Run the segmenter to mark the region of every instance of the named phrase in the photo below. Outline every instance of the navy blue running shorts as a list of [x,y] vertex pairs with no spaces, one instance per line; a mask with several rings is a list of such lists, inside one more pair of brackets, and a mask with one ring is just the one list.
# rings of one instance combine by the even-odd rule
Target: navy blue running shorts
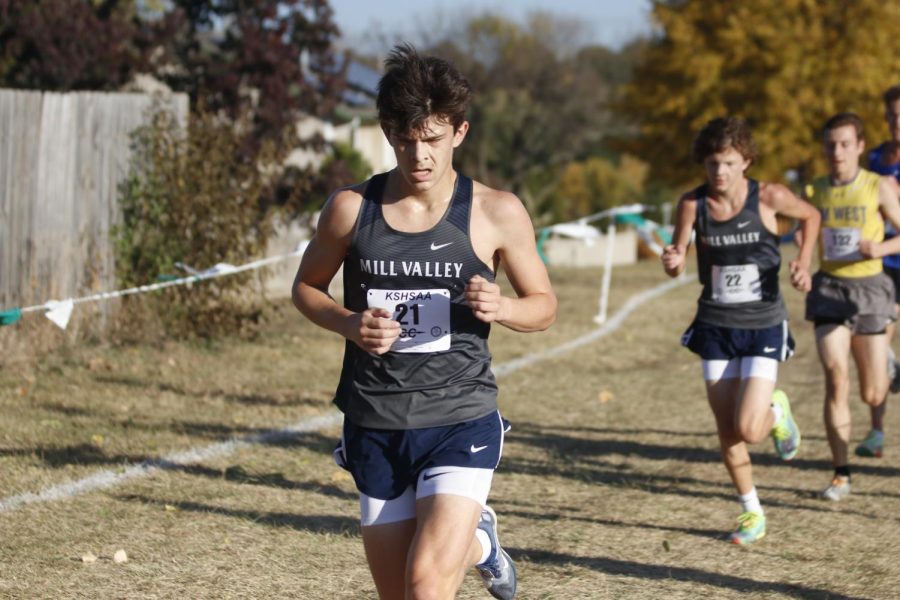
[[495,411],[481,418],[452,425],[406,430],[391,430],[367,428],[355,425],[345,415],[341,440],[334,451],[336,463],[350,472],[359,491],[372,498],[390,500],[397,498],[409,487],[416,487],[419,475],[425,469],[450,466],[496,470],[500,460],[505,432],[510,429],[510,424]]
[[795,345],[786,321],[771,327],[760,329],[746,329],[722,327],[700,322],[695,320],[681,338],[681,344],[705,360],[730,360],[734,358],[753,357],[762,357],[771,358],[781,362],[786,360],[793,354]]

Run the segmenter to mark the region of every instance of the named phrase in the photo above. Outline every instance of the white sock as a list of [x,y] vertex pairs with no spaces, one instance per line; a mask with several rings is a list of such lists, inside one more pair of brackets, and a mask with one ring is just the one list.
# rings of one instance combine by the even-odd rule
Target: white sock
[[741,504],[743,512],[755,512],[753,513],[764,514],[758,497],[756,488],[754,486],[748,494],[739,495],[738,497]]
[[487,533],[481,529],[476,529],[475,534],[477,541],[481,544],[482,550],[482,555],[476,564],[480,565],[488,559],[491,549],[491,542]]
[[771,406],[772,412],[774,416],[773,427],[777,426],[781,419],[783,414],[783,411],[781,406],[777,404],[772,404]]

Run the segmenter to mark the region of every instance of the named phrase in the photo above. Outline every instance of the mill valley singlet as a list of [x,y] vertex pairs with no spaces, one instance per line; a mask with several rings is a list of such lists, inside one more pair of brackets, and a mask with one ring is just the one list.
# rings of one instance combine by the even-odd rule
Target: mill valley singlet
[[855,278],[868,277],[882,272],[882,259],[864,259],[859,252],[859,244],[861,240],[881,242],[884,237],[884,223],[880,214],[879,201],[880,175],[861,168],[853,181],[846,185],[832,186],[829,175],[815,179],[807,189],[808,200],[821,211],[822,219],[819,241],[820,269],[824,272],[838,277]]
[[463,297],[467,281],[476,274],[494,282],[493,271],[477,257],[471,243],[469,231],[473,181],[457,173],[457,184],[448,208],[439,222],[429,230],[415,233],[397,231],[384,221],[382,199],[388,176],[385,172],[370,179],[365,190],[353,239],[343,266],[345,307],[357,313],[374,306],[389,310],[400,325],[401,334],[388,353],[376,357],[347,340],[341,377],[334,402],[355,425],[384,429],[407,429],[448,425],[479,418],[497,409],[497,387],[490,365],[491,358],[487,343],[490,325],[477,319]]
[[697,206],[695,223],[699,279],[704,288],[698,303],[696,320],[718,326],[747,329],[760,329],[776,325],[787,319],[787,312],[779,288],[778,275],[781,262],[777,235],[767,230],[759,215],[759,183],[749,178],[747,199],[741,211],[727,221],[716,221],[710,217],[707,204],[707,185],[701,186],[695,191]]
[[[900,162],[889,164],[884,164],[884,156],[889,148],[889,143],[885,142],[871,151],[868,156],[870,170],[881,175],[893,176],[900,183]],[[900,269],[900,254],[894,254],[882,257],[883,265],[895,269]],[[889,222],[885,222],[885,239],[897,236],[897,231]]]

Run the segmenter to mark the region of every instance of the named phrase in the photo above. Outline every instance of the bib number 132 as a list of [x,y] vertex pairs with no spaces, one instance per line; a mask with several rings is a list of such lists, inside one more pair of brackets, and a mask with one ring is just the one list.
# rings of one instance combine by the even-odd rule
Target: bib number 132
[[859,251],[859,246],[861,237],[859,228],[841,227],[827,227],[822,229],[822,237],[824,249],[824,259],[834,261],[851,261],[863,259]]
[[401,330],[400,335],[390,349],[395,352],[422,353],[449,350],[451,338],[450,333],[450,292],[444,289],[410,290],[391,290],[369,289],[367,293],[367,303],[369,308],[381,308],[392,312],[392,319],[399,323]]

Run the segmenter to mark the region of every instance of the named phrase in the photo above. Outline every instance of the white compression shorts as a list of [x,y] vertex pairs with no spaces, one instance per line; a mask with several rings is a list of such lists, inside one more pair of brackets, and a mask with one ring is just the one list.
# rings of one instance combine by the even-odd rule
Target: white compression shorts
[[734,358],[727,360],[702,360],[704,381],[718,381],[724,379],[745,379],[753,377],[777,381],[778,361],[774,359],[760,356],[751,356],[753,357]]
[[469,498],[485,507],[491,485],[494,470],[490,469],[444,466],[439,466],[423,470],[419,475],[416,488],[408,487],[401,496],[390,500],[382,500],[360,493],[361,526],[381,525],[416,518],[416,503],[418,499],[438,494],[450,494]]

